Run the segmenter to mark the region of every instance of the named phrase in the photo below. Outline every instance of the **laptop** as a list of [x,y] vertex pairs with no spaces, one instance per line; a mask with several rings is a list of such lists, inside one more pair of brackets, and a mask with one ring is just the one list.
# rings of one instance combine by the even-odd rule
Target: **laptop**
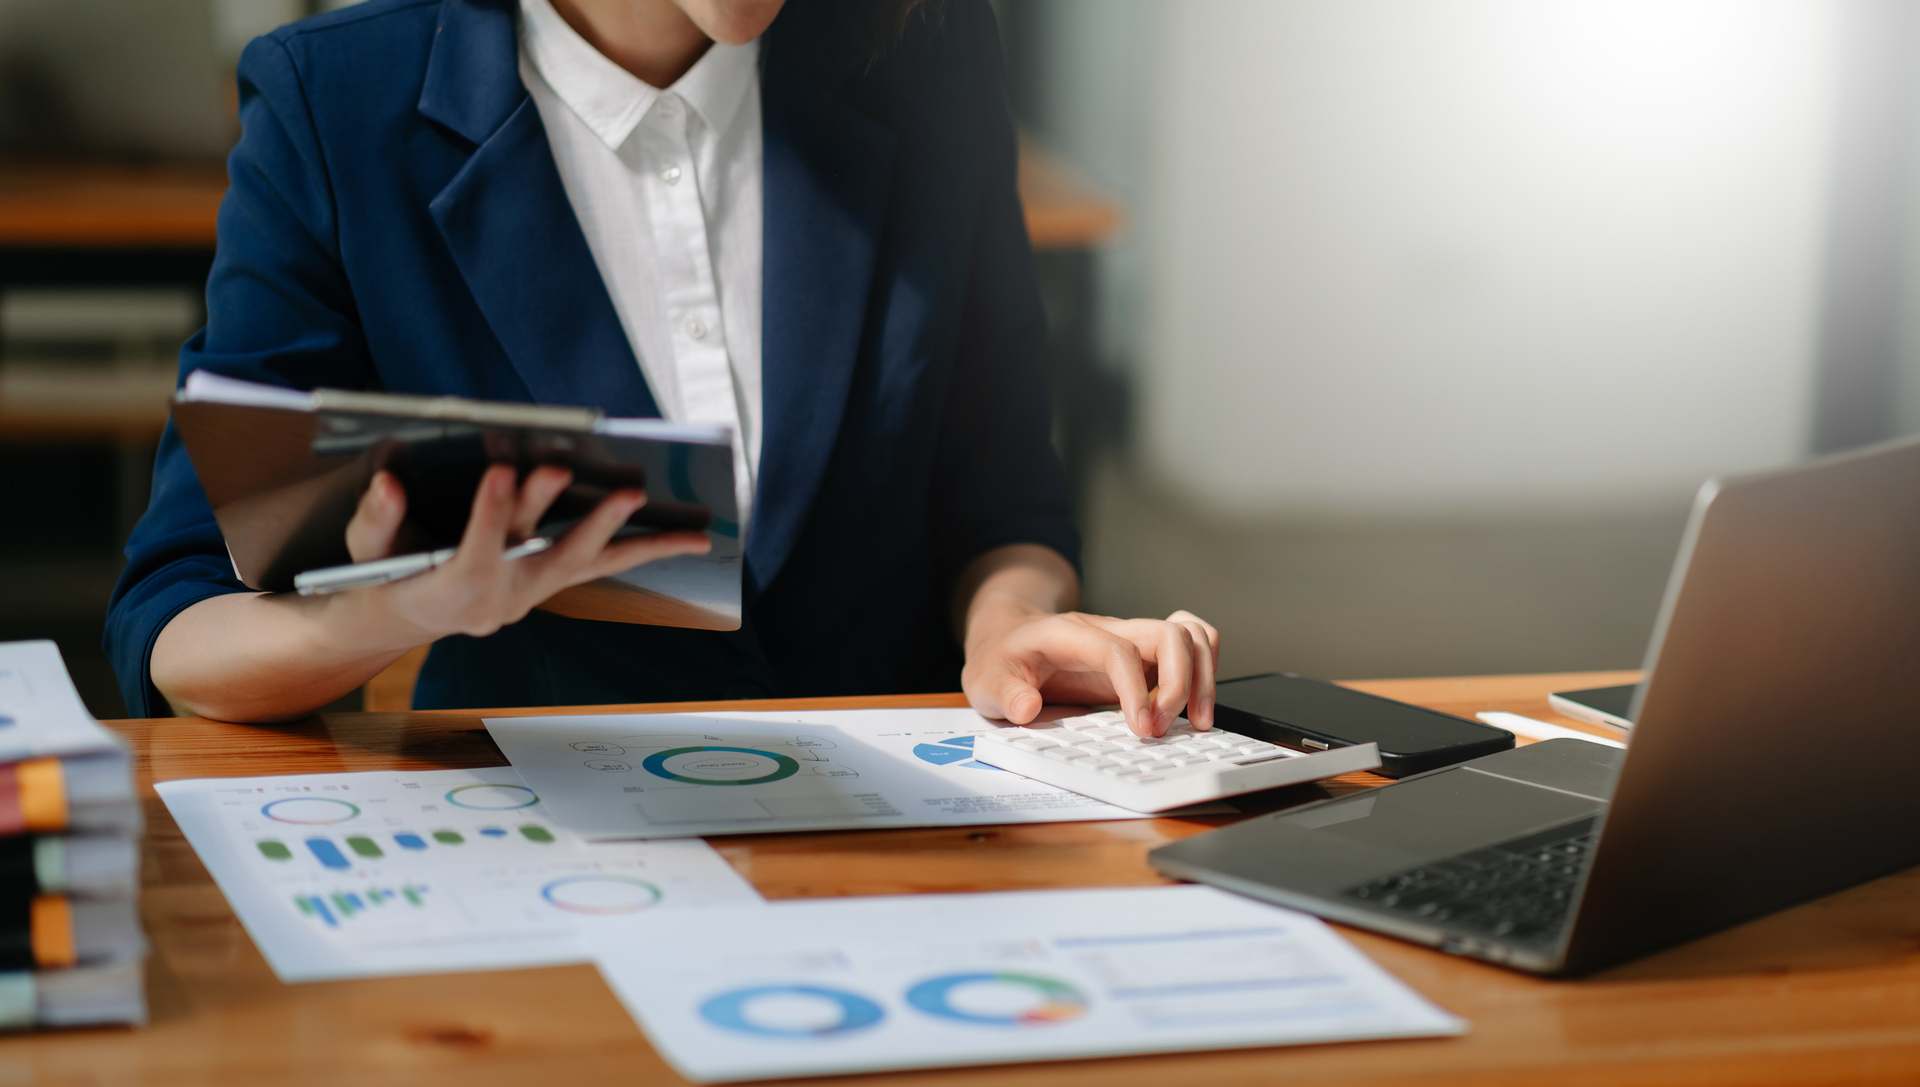
[[1485,961],[1545,975],[1587,974],[1920,863],[1920,790],[1904,776],[1920,766],[1920,441],[1909,440],[1774,473],[1709,482],[1700,491],[1671,577],[1630,717],[1636,722],[1626,751],[1569,738],[1538,743],[1403,779],[1391,785],[1250,820],[1156,849],[1149,858],[1159,871]]

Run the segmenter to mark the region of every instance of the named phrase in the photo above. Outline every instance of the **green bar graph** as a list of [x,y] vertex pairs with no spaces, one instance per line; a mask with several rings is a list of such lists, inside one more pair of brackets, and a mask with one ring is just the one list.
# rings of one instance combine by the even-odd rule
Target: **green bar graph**
[[464,838],[458,832],[451,830],[440,830],[432,832],[432,837],[441,844],[451,845],[463,844]]
[[355,854],[366,858],[375,859],[383,857],[384,853],[377,843],[370,838],[363,835],[352,835],[345,839],[347,844]]
[[537,825],[523,825],[519,827],[520,832],[527,840],[539,843],[552,843],[556,840],[549,830],[543,826]]
[[291,859],[293,854],[285,844],[277,840],[268,839],[257,841],[257,847],[262,855],[268,859],[276,861],[286,861]]

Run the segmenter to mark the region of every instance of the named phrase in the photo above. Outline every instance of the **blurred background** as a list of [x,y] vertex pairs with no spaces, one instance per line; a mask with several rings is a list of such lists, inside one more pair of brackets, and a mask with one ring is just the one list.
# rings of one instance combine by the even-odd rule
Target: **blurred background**
[[[1222,628],[1224,673],[1282,669],[1338,678],[1626,668],[1638,665],[1694,489],[1709,475],[1763,469],[1920,430],[1920,81],[1920,0],[999,0],[1010,101],[1024,134],[1022,186],[1052,324],[1049,362],[1059,402],[1056,436],[1076,483],[1087,540],[1088,607],[1128,615],[1193,609]],[[236,135],[231,67],[247,39],[328,6],[299,0],[0,0],[0,494],[0,638],[55,637],[96,715],[124,713],[97,642],[122,539],[141,510],[178,344],[199,324],[224,152]]]

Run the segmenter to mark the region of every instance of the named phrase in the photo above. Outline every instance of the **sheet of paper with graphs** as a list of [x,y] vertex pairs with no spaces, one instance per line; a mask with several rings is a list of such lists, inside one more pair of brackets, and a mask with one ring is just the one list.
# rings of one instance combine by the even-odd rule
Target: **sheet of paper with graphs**
[[668,915],[583,919],[600,970],[667,1060],[688,1079],[707,1082],[1160,1052],[1456,1034],[1467,1025],[1389,975],[1317,919],[1204,887],[1143,888],[805,900],[702,913],[705,940]]
[[573,919],[761,902],[759,894],[706,844],[697,840],[593,844],[555,823],[544,798],[508,768],[183,780],[158,783],[156,789],[273,969],[284,982],[545,965],[585,961],[574,936]]
[[839,829],[1134,819],[1147,817],[973,760],[974,736],[1000,726],[967,709],[934,708],[488,718],[483,723],[528,784],[549,798],[554,818],[589,839],[643,838]]

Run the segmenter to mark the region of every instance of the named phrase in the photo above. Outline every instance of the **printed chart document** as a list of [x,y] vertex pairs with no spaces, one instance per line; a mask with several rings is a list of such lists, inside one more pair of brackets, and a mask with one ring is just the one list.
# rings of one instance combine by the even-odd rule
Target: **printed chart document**
[[281,981],[299,981],[547,965],[585,961],[570,925],[573,919],[761,902],[760,895],[706,844],[697,840],[590,844],[552,822],[541,797],[509,768],[359,773],[169,781],[155,788]]
[[491,736],[528,783],[550,798],[554,818],[588,839],[641,838],[859,828],[1025,823],[1152,818],[981,763],[971,757],[975,735],[1000,727],[967,708],[939,708],[485,718]]
[[1202,886],[811,900],[702,914],[701,928],[729,934],[720,942],[686,939],[684,927],[665,914],[582,919],[581,932],[602,972],[662,1055],[686,1078],[710,1082],[959,1065],[1464,1033],[1467,1024],[1411,991],[1316,919]]
[[120,740],[93,719],[78,695],[56,646],[51,640],[0,643],[0,764],[41,757],[83,755],[121,751]]

